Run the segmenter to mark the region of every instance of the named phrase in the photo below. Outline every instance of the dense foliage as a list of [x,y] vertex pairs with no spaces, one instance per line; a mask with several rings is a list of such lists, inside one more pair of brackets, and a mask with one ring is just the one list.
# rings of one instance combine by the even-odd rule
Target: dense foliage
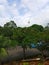
[[[1,53],[1,49],[4,48],[5,49],[11,47],[16,47],[14,46],[18,45],[22,46],[24,54],[25,57],[25,49],[28,47],[26,46],[31,47],[31,43],[32,45],[33,43],[38,45],[37,46],[38,49],[44,51],[42,50],[47,49],[48,46],[49,48],[49,26],[44,27],[41,25],[39,25],[35,24],[29,27],[23,27],[25,28],[17,27],[17,26],[14,21],[11,21],[7,23],[2,27],[0,25],[0,51]],[[38,43],[39,42],[40,43],[41,41],[43,45],[39,46]],[[46,45],[45,46],[45,44],[46,44]],[[39,49],[39,47],[40,47],[40,48]]]

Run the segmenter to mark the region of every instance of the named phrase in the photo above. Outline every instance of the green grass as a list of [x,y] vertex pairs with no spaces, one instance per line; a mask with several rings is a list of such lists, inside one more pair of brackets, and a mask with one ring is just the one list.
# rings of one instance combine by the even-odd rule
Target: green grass
[[37,64],[40,65],[44,65],[41,63]]
[[23,63],[23,65],[30,65],[28,64],[30,63],[27,62]]
[[[23,63],[23,65],[30,65],[28,64],[30,63],[27,62]],[[37,64],[40,65],[44,65],[41,63]]]

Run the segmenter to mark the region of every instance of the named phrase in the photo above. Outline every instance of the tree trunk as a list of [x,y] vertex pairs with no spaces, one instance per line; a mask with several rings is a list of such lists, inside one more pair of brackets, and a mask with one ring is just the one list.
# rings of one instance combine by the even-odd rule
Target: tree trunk
[[23,59],[25,59],[25,48],[23,48]]
[[1,65],[1,47],[0,49],[0,65]]
[[[0,56],[0,65],[1,65],[1,54]],[[0,51],[0,53],[1,53],[1,52]]]
[[6,48],[6,52],[9,57],[9,55],[8,50]]
[[0,65],[1,65],[1,56],[0,58]]
[[44,61],[44,55],[42,50],[41,53],[42,54],[41,57],[41,61]]

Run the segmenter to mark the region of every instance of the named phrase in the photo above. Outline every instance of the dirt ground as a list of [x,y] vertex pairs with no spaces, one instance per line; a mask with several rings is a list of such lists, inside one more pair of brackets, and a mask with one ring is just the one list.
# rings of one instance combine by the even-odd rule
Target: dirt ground
[[49,60],[46,61],[45,60],[42,64],[41,62],[39,63],[38,61],[34,61],[26,62],[16,62],[16,61],[4,64],[2,65],[49,65]]
[[49,60],[48,60],[44,62],[44,65],[49,65]]

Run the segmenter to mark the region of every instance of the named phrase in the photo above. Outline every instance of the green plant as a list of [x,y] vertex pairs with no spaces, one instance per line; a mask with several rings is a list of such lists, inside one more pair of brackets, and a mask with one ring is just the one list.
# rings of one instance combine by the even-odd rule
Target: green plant
[[28,64],[30,63],[27,62],[23,63],[23,65],[30,65]]
[[41,63],[37,64],[40,65],[44,65]]

